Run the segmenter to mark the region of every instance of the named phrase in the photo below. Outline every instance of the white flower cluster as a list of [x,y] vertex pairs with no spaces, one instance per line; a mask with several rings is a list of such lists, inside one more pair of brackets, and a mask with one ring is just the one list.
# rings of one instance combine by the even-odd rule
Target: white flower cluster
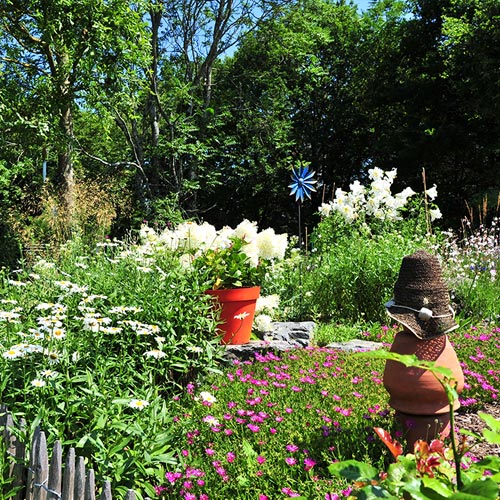
[[166,229],[159,234],[153,229],[146,225],[142,226],[140,232],[141,239],[146,247],[165,247],[175,251],[179,250],[191,253],[200,254],[207,250],[227,248],[231,244],[231,240],[237,238],[244,240],[246,244],[241,251],[249,258],[250,265],[257,266],[260,259],[268,260],[284,258],[288,243],[287,234],[278,234],[271,228],[259,232],[256,222],[244,220],[234,229],[228,226],[218,230],[212,225],[206,222],[199,224],[195,222],[185,222],[181,224],[174,230]]
[[261,296],[257,299],[255,315],[253,323],[253,328],[259,332],[264,333],[272,331],[273,314],[276,309],[278,309],[280,300],[278,295]]
[[[360,214],[364,212],[369,216],[381,220],[396,220],[401,218],[399,211],[407,204],[409,198],[416,194],[409,186],[399,193],[392,195],[391,188],[397,173],[396,169],[386,172],[377,167],[368,171],[371,182],[370,187],[363,186],[359,181],[355,181],[349,186],[351,191],[347,192],[339,188],[335,191],[335,199],[327,204],[323,203],[319,209],[320,214],[325,217],[334,212],[340,213],[348,223],[359,218]],[[425,191],[425,195],[429,201],[433,201],[437,195],[436,185]],[[441,213],[437,207],[429,210],[430,219],[434,220],[441,217]]]

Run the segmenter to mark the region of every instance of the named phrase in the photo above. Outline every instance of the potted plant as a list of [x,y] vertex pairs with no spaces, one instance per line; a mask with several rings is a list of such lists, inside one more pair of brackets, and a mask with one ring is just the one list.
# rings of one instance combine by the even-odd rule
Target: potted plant
[[177,252],[183,265],[195,274],[207,287],[206,293],[213,296],[221,310],[221,323],[220,328],[224,344],[240,344],[249,342],[255,309],[256,301],[260,294],[260,285],[268,267],[273,261],[284,258],[288,243],[287,234],[276,234],[272,228],[259,231],[256,223],[244,220],[235,229],[226,226],[219,230],[207,223],[186,222],[173,229],[166,229],[158,236],[154,236],[152,230],[143,227],[142,234],[143,238],[157,241]]

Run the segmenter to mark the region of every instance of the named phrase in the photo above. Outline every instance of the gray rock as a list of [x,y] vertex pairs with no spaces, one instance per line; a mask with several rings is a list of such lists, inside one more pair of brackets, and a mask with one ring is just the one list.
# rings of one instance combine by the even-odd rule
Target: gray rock
[[230,345],[226,346],[226,352],[224,358],[229,361],[236,359],[243,360],[255,359],[255,353],[264,354],[268,352],[284,351],[296,348],[302,348],[310,345],[315,325],[313,321],[307,322],[275,322],[271,331],[263,334],[262,340],[251,340],[249,343],[241,345]]
[[380,343],[363,340],[352,340],[345,342],[335,342],[328,345],[327,348],[336,349],[347,351],[364,351],[380,349],[383,345]]
[[[262,340],[251,340],[249,343],[241,345],[227,345],[224,359],[231,363],[234,360],[251,360],[255,359],[255,353],[264,354],[268,352],[281,352],[293,349],[307,347],[311,345],[315,323],[311,321],[305,322],[275,322],[271,331],[264,334]],[[333,343],[327,346],[328,348],[345,350],[347,351],[370,350],[381,348],[381,344],[362,340],[353,340],[348,342],[343,342]]]

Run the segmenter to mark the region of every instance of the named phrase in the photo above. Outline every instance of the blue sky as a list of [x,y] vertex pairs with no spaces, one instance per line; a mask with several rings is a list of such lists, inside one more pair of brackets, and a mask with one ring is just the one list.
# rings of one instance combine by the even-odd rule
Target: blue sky
[[369,4],[371,0],[354,0],[354,3],[358,6],[360,10],[366,10],[369,6]]

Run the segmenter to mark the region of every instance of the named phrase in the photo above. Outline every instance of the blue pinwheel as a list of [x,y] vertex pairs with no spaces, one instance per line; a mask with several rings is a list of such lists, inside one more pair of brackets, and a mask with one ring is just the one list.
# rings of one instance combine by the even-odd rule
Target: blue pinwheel
[[314,185],[318,182],[313,179],[314,175],[314,172],[310,171],[308,166],[302,165],[296,169],[292,169],[292,182],[289,186],[291,189],[291,196],[295,195],[295,201],[299,201],[298,206],[299,244],[299,248],[302,249],[301,220],[301,206],[305,196],[311,200],[311,193],[317,191]]
[[291,196],[295,195],[295,201],[303,202],[305,196],[311,200],[311,192],[316,191],[314,185],[318,181],[313,180],[314,172],[310,171],[308,166],[302,166],[297,169],[293,169],[291,177],[293,182],[289,186],[291,189]]

